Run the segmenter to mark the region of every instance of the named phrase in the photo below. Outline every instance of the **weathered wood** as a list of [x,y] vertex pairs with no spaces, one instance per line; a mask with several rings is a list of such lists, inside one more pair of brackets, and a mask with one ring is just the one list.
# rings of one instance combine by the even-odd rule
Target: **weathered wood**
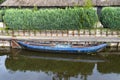
[[73,42],[108,42],[109,44],[109,42],[113,43],[117,43],[118,42],[119,43],[120,42],[120,38],[118,37],[75,37],[77,36],[73,37],[69,36],[71,37],[64,36],[60,36],[62,37],[58,36],[50,37],[51,36],[47,37],[42,36],[40,37],[35,37],[31,36],[33,37],[20,36],[16,37],[4,36],[5,37],[1,36],[0,35],[0,40],[4,40],[9,41],[13,39],[17,40],[21,40],[34,41],[47,41],[56,42],[54,41],[58,42],[56,41],[60,42],[64,41]]
[[117,44],[118,47],[120,42],[120,38],[119,36],[120,32],[118,31],[112,31],[103,29],[89,30],[82,29],[80,30],[51,30],[39,31],[33,30],[29,31],[19,30],[15,31],[11,30],[6,31],[4,30],[0,31],[0,40],[9,41],[11,41],[13,39],[17,40],[30,41],[36,41],[51,42],[55,43],[56,42],[64,42],[75,43],[73,42],[78,43],[80,42],[85,43],[100,43],[98,42],[105,43],[103,42],[108,43],[113,43]]
[[0,31],[0,35],[5,36],[39,36],[37,37],[42,36],[79,36],[77,37],[84,36],[103,36],[103,35],[107,37],[108,36],[118,36],[119,38],[120,32],[120,31],[115,31],[102,29],[98,29],[92,30],[93,29],[90,30],[83,29],[79,30],[46,30],[42,31],[34,30],[2,30]]
[[[51,0],[53,1],[49,0],[6,0],[5,2],[0,5],[3,6],[50,6],[48,7],[52,6],[50,7],[57,6],[73,6],[77,5],[80,6],[84,6],[85,5],[85,1],[87,0]],[[92,0],[93,7],[94,6],[119,6],[120,4],[120,0]]]
[[15,41],[17,40],[12,39],[10,42],[11,49],[12,48],[21,48],[21,46]]

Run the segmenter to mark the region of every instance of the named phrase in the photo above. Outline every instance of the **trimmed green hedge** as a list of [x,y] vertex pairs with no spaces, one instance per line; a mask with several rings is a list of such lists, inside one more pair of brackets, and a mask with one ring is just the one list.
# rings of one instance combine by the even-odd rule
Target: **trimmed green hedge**
[[102,9],[102,13],[100,17],[100,20],[103,25],[105,28],[114,29],[119,29],[120,31],[120,7],[106,7]]
[[31,29],[42,30],[66,30],[70,29],[74,30],[84,28],[92,28],[93,26],[98,20],[96,12],[93,8],[67,8],[65,9],[41,9],[37,10],[27,9],[10,9],[6,10],[4,18],[4,21],[8,28],[13,29],[22,29],[26,30],[30,29],[31,31]]
[[4,2],[6,0],[0,0],[0,4]]
[[5,9],[1,9],[0,12],[0,22],[3,22],[3,17],[5,14]]
[[2,12],[4,11],[0,10],[0,22],[4,21],[3,20]]

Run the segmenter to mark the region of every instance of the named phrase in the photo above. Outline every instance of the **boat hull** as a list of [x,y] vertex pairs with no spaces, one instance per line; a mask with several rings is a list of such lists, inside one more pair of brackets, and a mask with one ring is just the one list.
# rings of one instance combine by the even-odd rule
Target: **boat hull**
[[71,47],[65,48],[61,47],[57,47],[45,46],[44,46],[30,45],[20,41],[18,41],[18,44],[23,48],[29,50],[36,51],[49,52],[54,52],[67,53],[93,53],[97,52],[101,50],[107,46],[107,44],[101,44],[96,46],[88,47],[77,48]]

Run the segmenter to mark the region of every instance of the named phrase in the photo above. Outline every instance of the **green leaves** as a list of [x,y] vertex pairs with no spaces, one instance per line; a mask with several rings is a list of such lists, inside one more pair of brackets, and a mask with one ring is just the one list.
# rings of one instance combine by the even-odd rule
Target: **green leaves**
[[0,21],[4,20],[3,19],[2,14],[2,10],[0,10]]
[[4,18],[4,21],[9,28],[12,29],[16,29],[29,30],[27,29],[32,30],[30,29],[39,30],[77,30],[83,28],[92,28],[95,23],[96,21],[97,23],[97,15],[94,9],[92,8],[82,8],[78,7],[80,8],[74,8],[58,9],[44,9],[34,10],[34,11],[31,9],[10,9],[6,10]]
[[104,27],[112,29],[117,29],[115,30],[119,29],[120,31],[120,8],[118,7],[105,7],[104,9],[103,7],[102,13],[100,18],[101,22],[102,23]]
[[6,0],[0,0],[0,4],[4,2]]
[[94,7],[93,6],[92,0],[83,0],[85,1],[84,6],[86,8]]

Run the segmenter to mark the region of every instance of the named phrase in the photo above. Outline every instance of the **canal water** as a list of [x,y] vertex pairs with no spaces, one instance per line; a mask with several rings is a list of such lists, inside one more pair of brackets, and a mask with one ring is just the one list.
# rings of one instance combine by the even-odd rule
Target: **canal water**
[[86,54],[88,55],[81,54],[83,55],[77,54],[64,54],[46,53],[34,52],[25,50],[9,49],[5,49],[0,51],[0,80],[120,80],[120,51],[118,50],[112,50],[106,49],[106,50],[101,52],[98,54],[93,54],[92,55]]

